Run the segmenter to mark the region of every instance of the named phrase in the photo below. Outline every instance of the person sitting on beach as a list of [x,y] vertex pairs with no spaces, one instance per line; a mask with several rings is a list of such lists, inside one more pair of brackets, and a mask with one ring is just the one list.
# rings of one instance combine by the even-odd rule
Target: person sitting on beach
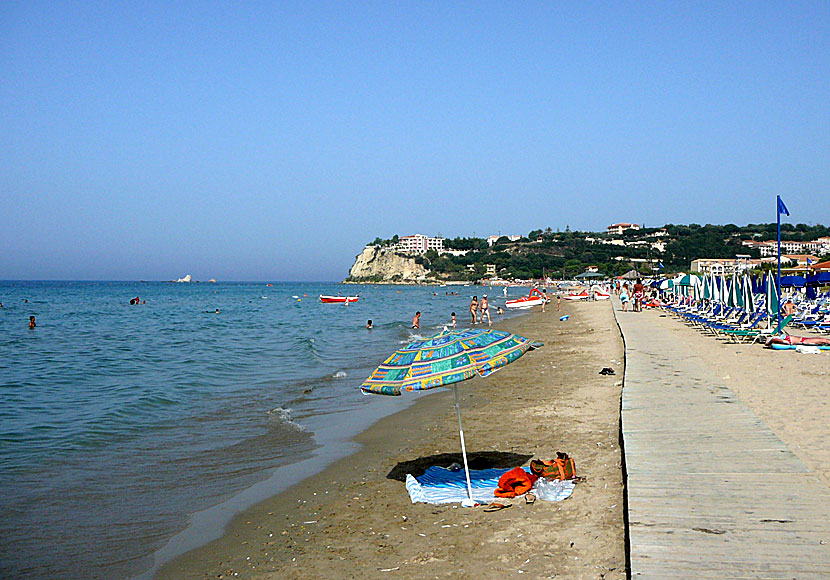
[[367,322],[366,327],[367,329],[371,329],[373,328],[373,324],[371,319],[370,318]]
[[785,317],[793,315],[795,311],[795,306],[791,298],[788,298],[782,307],[782,313]]
[[469,310],[471,314],[471,324],[475,325],[476,321],[476,315],[478,308],[478,301],[477,296],[473,296],[471,302],[469,306]]
[[480,305],[480,310],[481,322],[483,323],[485,315],[488,321],[488,325],[491,326],[492,324],[491,318],[489,312],[489,306],[488,301],[486,293],[482,298]]
[[421,312],[417,311],[412,321],[412,328],[415,329],[420,329],[420,320]]
[[35,316],[30,316],[29,318],[29,322],[28,326],[30,329],[34,329],[36,327]]

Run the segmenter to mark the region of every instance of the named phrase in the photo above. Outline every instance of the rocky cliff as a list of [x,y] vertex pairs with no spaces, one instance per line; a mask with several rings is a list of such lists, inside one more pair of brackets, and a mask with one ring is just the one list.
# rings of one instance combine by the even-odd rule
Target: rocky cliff
[[354,282],[416,283],[425,282],[431,273],[422,265],[416,263],[414,259],[395,253],[391,249],[378,246],[368,246],[356,257],[356,261],[350,270],[347,281]]

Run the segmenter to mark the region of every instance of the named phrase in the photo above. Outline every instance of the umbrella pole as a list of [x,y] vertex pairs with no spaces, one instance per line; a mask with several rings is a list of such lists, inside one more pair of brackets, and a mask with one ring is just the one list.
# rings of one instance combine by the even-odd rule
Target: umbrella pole
[[462,502],[462,506],[467,507],[472,507],[476,504],[473,499],[468,463],[467,459],[465,442],[461,419],[459,397],[457,384],[454,384],[455,398],[455,406],[457,413],[459,426],[459,430],[465,474],[468,494],[468,502]]

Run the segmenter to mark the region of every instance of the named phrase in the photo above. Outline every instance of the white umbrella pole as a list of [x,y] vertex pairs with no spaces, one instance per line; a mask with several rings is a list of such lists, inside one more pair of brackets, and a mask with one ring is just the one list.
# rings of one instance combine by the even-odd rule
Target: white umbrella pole
[[458,393],[457,384],[454,384],[455,398],[456,399],[455,406],[457,413],[459,426],[459,430],[465,474],[469,499],[468,502],[462,502],[462,506],[469,507],[473,507],[475,504],[472,493],[466,450],[465,442],[462,425],[460,411],[459,395]]

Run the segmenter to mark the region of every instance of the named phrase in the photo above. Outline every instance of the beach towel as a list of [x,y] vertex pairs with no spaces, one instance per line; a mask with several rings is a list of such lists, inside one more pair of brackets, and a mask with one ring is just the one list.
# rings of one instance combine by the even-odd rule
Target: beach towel
[[[467,498],[467,492],[466,481],[463,469],[455,470],[434,466],[426,470],[422,476],[417,478],[407,473],[405,485],[413,504],[421,502],[435,505],[450,503],[459,503]],[[491,503],[498,500],[494,493],[498,485],[499,478],[509,470],[505,469],[487,469],[483,470],[470,470],[470,475],[473,500],[479,503]],[[573,490],[574,485],[572,481],[565,481],[563,486],[557,489],[556,502],[569,497]]]

